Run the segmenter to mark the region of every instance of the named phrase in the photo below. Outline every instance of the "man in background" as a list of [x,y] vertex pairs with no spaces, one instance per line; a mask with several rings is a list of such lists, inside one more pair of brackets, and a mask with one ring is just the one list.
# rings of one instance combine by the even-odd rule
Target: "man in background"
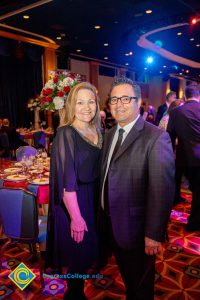
[[158,126],[160,121],[167,111],[171,103],[175,100],[176,100],[176,92],[172,91],[170,91],[166,96],[166,102],[158,107],[157,113],[156,115],[155,122],[154,124]]
[[178,138],[178,144],[184,158],[182,159],[185,164],[187,171],[190,187],[192,191],[192,196],[191,211],[186,228],[187,231],[193,231],[200,230],[200,104],[199,100],[200,95],[197,85],[188,85],[185,90],[185,105],[178,107],[171,112],[169,119],[167,130],[169,132],[174,148],[176,138]]

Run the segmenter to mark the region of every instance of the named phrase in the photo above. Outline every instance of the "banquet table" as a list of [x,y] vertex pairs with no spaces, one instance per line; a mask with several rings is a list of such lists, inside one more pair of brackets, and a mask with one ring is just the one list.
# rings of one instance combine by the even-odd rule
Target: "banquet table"
[[[29,131],[22,128],[17,130],[19,132],[20,136],[20,138],[26,142],[31,146],[33,145],[33,136],[36,131],[37,130]],[[49,139],[53,136],[53,132],[48,130],[40,130],[38,131],[43,131],[46,135],[46,147],[44,148],[48,149],[49,141]]]
[[[44,172],[40,175],[43,177],[38,177],[38,173],[37,170],[31,169],[28,170],[28,176],[20,175],[20,164],[15,161],[1,160],[0,161],[0,187],[18,187],[26,189],[31,192],[36,196],[37,202],[38,204],[42,206],[43,212],[46,216],[47,213],[49,200],[49,168],[44,168]],[[11,173],[7,173],[6,170],[10,170],[13,169]],[[14,169],[18,170],[14,172]],[[17,175],[16,172],[18,173]]]

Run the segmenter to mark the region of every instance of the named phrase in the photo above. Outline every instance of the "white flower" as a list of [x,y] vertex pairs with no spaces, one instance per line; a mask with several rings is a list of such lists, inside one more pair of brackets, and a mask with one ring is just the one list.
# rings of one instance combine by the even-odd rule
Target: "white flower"
[[63,81],[59,80],[57,86],[58,90],[62,90],[64,86],[64,85]]
[[66,78],[64,78],[63,81],[63,85],[65,86],[69,86],[73,84],[74,82],[74,80],[72,78],[68,77]]
[[53,80],[54,79],[52,79],[48,80],[49,81],[45,84],[44,88],[47,89],[48,88],[53,89],[57,86],[56,85]]
[[53,99],[54,106],[55,104],[55,109],[58,110],[63,108],[64,106],[64,98],[62,97],[58,97],[58,96]]

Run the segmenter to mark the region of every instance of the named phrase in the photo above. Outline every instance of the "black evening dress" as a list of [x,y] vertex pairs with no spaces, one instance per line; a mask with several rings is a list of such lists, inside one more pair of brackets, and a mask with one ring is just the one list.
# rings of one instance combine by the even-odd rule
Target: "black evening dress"
[[[74,273],[80,273],[84,274],[89,268],[98,256],[98,244],[95,225],[95,208],[98,194],[96,189],[99,165],[100,154],[102,143],[102,137],[100,131],[98,133],[99,138],[97,146],[81,135],[73,126],[67,125],[59,128],[53,143],[52,149],[50,173],[50,197],[48,218],[47,233],[46,267],[50,267],[61,275],[62,267],[67,268],[67,272]],[[88,232],[85,231],[83,241],[77,244],[71,237],[70,230],[70,217],[63,201],[63,193],[64,189],[69,192],[76,191],[77,195],[77,199],[81,214],[86,223],[88,228]]]

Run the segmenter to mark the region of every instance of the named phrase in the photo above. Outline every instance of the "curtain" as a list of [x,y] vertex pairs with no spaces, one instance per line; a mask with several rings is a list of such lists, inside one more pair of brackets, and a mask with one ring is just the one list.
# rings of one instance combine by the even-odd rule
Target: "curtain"
[[11,126],[18,127],[30,127],[30,122],[33,122],[34,118],[33,112],[29,111],[27,107],[27,103],[30,98],[35,97],[39,94],[42,88],[42,60],[43,48],[34,45],[19,43],[20,42],[0,38],[0,118],[7,118],[11,121]]

